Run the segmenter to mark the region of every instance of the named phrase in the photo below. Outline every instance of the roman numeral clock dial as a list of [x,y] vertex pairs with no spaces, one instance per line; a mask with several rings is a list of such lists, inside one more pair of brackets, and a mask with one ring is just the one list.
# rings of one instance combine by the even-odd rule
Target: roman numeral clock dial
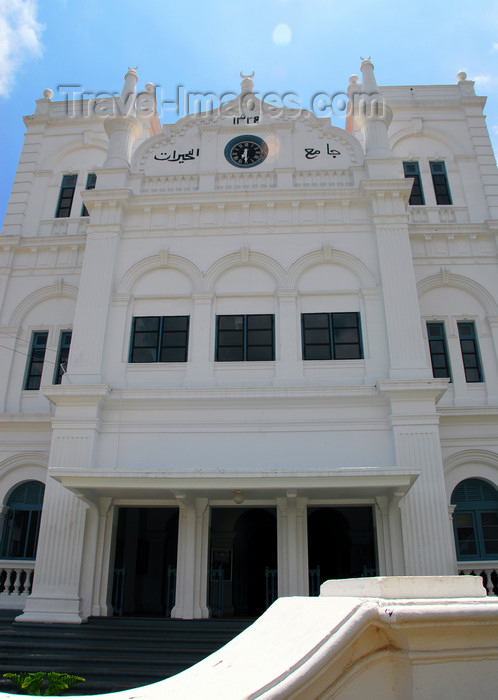
[[264,161],[268,153],[268,146],[260,137],[249,135],[243,135],[234,138],[226,145],[224,153],[226,158],[229,163],[237,167],[246,168],[257,166]]

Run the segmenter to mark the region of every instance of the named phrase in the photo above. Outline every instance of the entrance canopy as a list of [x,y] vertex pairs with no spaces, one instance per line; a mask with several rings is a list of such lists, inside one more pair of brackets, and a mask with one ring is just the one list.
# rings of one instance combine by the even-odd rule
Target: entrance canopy
[[387,497],[389,501],[403,497],[414,483],[420,472],[412,469],[359,467],[327,471],[309,469],[298,472],[274,473],[270,471],[245,473],[227,472],[211,473],[203,471],[201,476],[194,472],[184,473],[153,473],[149,472],[129,474],[114,472],[85,473],[59,469],[50,469],[50,475],[78,496],[90,501],[95,501],[102,497],[124,502],[160,502],[184,497],[187,492],[204,498],[220,500],[232,500],[239,503],[272,499],[288,496],[290,492],[300,497],[306,497],[312,501],[337,500],[371,501],[379,497]]

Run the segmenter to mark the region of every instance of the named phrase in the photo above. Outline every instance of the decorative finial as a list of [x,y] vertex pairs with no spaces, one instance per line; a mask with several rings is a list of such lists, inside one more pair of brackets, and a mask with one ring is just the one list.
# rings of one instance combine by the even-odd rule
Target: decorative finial
[[43,97],[48,100],[51,100],[54,94],[53,91],[49,88],[47,89],[45,89],[43,93]]
[[362,61],[362,62],[366,61],[370,61],[371,59],[371,57],[370,56],[366,57],[365,58],[360,56],[360,58]]
[[251,75],[244,75],[241,70],[240,75],[242,79],[241,86],[241,92],[243,93],[252,92],[254,85],[252,79],[255,74],[254,70]]
[[349,83],[352,85],[355,85],[359,83],[359,76],[355,74],[352,74],[349,79]]
[[461,71],[457,73],[456,76],[458,82],[463,82],[467,80],[467,73],[463,71]]

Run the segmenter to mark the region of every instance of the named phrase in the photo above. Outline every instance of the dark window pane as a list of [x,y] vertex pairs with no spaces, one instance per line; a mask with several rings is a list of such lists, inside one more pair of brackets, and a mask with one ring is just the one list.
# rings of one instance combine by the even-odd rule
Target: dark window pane
[[133,320],[135,321],[135,332],[148,331],[158,331],[159,327],[160,317],[137,317]]
[[65,175],[62,179],[60,194],[55,216],[58,218],[65,218],[70,216],[71,208],[77,179],[77,175]]
[[431,162],[430,164],[431,172],[437,205],[451,205],[452,203],[446,171],[444,162]]
[[67,369],[67,365],[70,348],[72,333],[71,331],[63,331],[61,334],[57,359],[54,375],[54,384],[61,384],[63,374]]
[[446,343],[444,322],[427,323],[427,330],[429,341],[429,348],[434,378],[451,378],[449,361]]
[[316,345],[306,346],[305,351],[305,360],[331,360],[331,349],[329,344],[326,345]]
[[477,553],[476,537],[472,514],[470,513],[455,513],[455,519],[457,536],[459,553],[462,556],[467,556],[476,555]]
[[260,329],[271,329],[273,316],[271,315],[251,315],[246,317],[247,319],[247,330]]
[[313,344],[330,344],[330,336],[329,329],[328,328],[324,329],[318,329],[306,330],[305,335],[305,341],[306,345]]
[[334,344],[347,343],[359,343],[358,333],[356,329],[338,329],[334,327]]
[[335,346],[334,351],[334,355],[335,359],[339,360],[344,359],[361,359],[361,354],[359,346],[355,344],[353,345],[344,344]]
[[414,162],[403,162],[405,177],[413,178],[413,185],[409,200],[410,205],[425,205],[418,163]]
[[481,524],[484,543],[485,555],[491,555],[498,554],[498,512],[485,512],[481,514]]
[[269,361],[273,360],[273,348],[265,346],[255,346],[253,347],[248,347],[247,352],[247,361]]
[[329,328],[329,314],[303,314],[303,321],[305,329],[312,328]]
[[48,332],[35,332],[33,334],[31,348],[29,357],[25,383],[24,388],[27,390],[38,390],[40,386],[47,341],[48,336]]
[[244,316],[218,316],[218,326],[220,330],[243,330],[244,322]]
[[174,317],[165,317],[163,326],[164,330],[168,332],[177,331],[186,331],[188,327],[188,316],[176,316]]
[[218,347],[217,358],[218,361],[244,361],[243,349],[242,347]]

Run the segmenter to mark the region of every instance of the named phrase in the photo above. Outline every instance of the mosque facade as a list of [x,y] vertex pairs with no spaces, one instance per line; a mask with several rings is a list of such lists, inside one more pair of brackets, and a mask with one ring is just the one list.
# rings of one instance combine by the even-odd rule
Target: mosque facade
[[89,616],[257,617],[278,597],[317,595],[323,581],[366,576],[480,574],[490,596],[498,592],[498,174],[483,112],[485,104],[463,72],[454,85],[377,86],[372,61],[363,59],[360,78],[351,76],[345,129],[302,109],[278,108],[256,96],[252,76],[242,76],[241,92],[219,109],[185,116],[173,124],[160,125],[152,84],[137,93],[137,71],[129,69],[120,98],[56,102],[48,89],[26,121],[26,135],[0,240],[0,428],[0,606],[21,610],[18,621],[85,622]]

